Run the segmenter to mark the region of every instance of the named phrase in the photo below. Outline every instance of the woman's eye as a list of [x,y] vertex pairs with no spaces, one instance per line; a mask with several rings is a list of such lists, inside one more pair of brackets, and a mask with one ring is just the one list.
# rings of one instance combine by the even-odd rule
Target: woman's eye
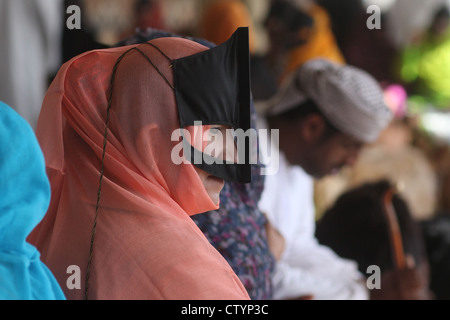
[[211,127],[209,131],[211,134],[218,134],[221,130],[221,128],[219,127]]

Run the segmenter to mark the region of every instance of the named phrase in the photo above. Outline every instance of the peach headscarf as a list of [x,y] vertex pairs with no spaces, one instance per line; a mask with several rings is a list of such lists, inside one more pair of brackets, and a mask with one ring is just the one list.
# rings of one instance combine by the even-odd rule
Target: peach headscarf
[[[224,259],[210,244],[188,215],[218,209],[208,196],[198,175],[191,164],[174,165],[171,159],[171,150],[179,142],[171,141],[171,133],[180,126],[174,92],[168,83],[174,83],[170,61],[150,45],[142,44],[137,48],[149,58],[168,81],[167,82],[140,52],[133,50],[126,54],[118,66],[114,83],[99,211],[90,274],[88,299],[249,299],[241,282]],[[41,251],[43,260],[55,274],[68,299],[80,299],[84,297],[85,281],[99,182],[110,80],[117,60],[124,52],[134,46],[91,51],[75,58],[63,65],[45,97],[37,129],[37,135],[44,153],[52,190],[52,198],[49,210],[41,224],[35,229],[29,239]],[[178,38],[162,38],[151,41],[173,60],[208,49],[190,40]],[[69,289],[66,283],[70,275],[67,268],[74,265],[81,268],[81,289]]]
[[227,40],[235,31],[239,27],[249,27],[249,47],[250,53],[254,53],[256,49],[256,37],[251,16],[247,6],[240,0],[216,0],[207,4],[201,16],[198,28],[198,35],[199,37],[217,44],[221,44]]

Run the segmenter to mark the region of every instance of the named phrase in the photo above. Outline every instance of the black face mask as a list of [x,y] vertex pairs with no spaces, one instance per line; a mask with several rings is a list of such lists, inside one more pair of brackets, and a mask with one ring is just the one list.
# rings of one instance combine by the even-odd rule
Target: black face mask
[[[218,46],[203,52],[182,58],[173,60],[151,42],[144,43],[155,48],[172,63],[174,75],[174,85],[172,85],[164,75],[144,52],[140,50],[138,46],[128,49],[117,60],[113,69],[109,91],[104,142],[96,207],[95,221],[93,226],[85,288],[85,300],[88,296],[89,282],[89,271],[93,254],[93,246],[96,230],[104,168],[104,162],[106,151],[108,127],[110,116],[114,80],[118,65],[129,52],[135,51],[142,55],[159,73],[170,87],[174,90],[179,114],[180,128],[184,128],[197,125],[196,122],[200,122],[204,125],[212,125],[217,124],[229,126],[234,129],[241,129],[244,133],[250,130],[250,84],[248,28],[238,28],[228,41]],[[217,177],[230,181],[237,181],[243,183],[251,182],[250,148],[251,140],[242,154],[238,154],[239,162],[230,164],[207,156],[195,148],[184,139],[183,141],[185,154],[191,154],[187,160],[199,168]],[[195,160],[200,156],[203,161],[198,165]]]
[[[200,122],[204,125],[224,125],[229,126],[233,129],[241,129],[245,132],[250,129],[250,77],[248,28],[241,27],[237,29],[230,39],[222,44],[203,52],[178,59],[173,60],[174,87],[179,116],[180,129],[196,125]],[[189,155],[187,160],[199,168],[219,178],[229,181],[237,181],[243,183],[251,182],[250,145],[248,136],[238,135],[239,143],[244,138],[246,142],[244,148],[238,147],[238,163],[227,163],[220,159],[216,159],[193,147],[187,139],[183,139],[184,155]],[[202,159],[201,164],[197,159]]]

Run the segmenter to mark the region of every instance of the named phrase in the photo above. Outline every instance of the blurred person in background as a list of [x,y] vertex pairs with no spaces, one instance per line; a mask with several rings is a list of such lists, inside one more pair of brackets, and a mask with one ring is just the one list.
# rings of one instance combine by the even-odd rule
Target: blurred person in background
[[317,218],[321,217],[322,213],[331,205],[342,192],[367,182],[372,182],[384,179],[394,182],[398,187],[398,192],[407,202],[413,218],[419,221],[427,220],[435,214],[437,208],[438,186],[438,179],[433,167],[423,150],[413,145],[414,123],[407,108],[407,92],[401,85],[391,84],[383,88],[385,100],[394,115],[393,121],[381,132],[377,140],[373,143],[364,147],[355,163],[352,167],[342,171],[339,175],[334,175],[318,180],[315,185],[316,196]]
[[[378,282],[378,287],[370,288],[370,300],[428,300],[436,298],[430,288],[430,268],[421,226],[411,213],[407,201],[399,195],[391,181],[383,179],[361,184],[347,191],[339,197],[318,222],[316,230],[316,236],[320,244],[330,247],[340,256],[357,262],[359,271],[368,278],[368,283],[372,283],[374,272],[369,270],[371,266],[377,266],[380,272]],[[390,214],[385,210],[391,210]]]
[[364,6],[361,0],[342,0],[338,2],[331,0],[322,0],[317,3],[324,5],[331,18],[332,28],[346,63],[355,66],[368,72],[380,83],[391,83],[395,81],[395,76],[394,61],[397,54],[397,50],[388,34],[386,12],[381,11],[379,18],[380,28],[368,28],[367,22],[371,15],[366,12],[368,5]]
[[314,58],[323,58],[343,65],[346,62],[341,50],[339,47],[333,32],[330,16],[326,10],[314,1],[308,0],[286,0],[290,2],[306,14],[312,17],[314,22],[307,34],[306,42],[303,44],[295,47],[289,52],[287,64],[282,73],[282,77],[286,76],[307,61]]
[[277,92],[280,81],[289,60],[290,52],[298,47],[306,44],[309,38],[310,32],[313,27],[314,22],[311,16],[307,14],[297,6],[288,1],[280,0],[274,0],[270,2],[268,11],[263,22],[263,26],[268,38],[268,47],[266,51],[253,55],[251,61],[252,85],[252,91],[255,101],[267,100]]
[[216,44],[220,44],[227,40],[232,33],[239,27],[249,27],[249,50],[252,55],[255,51],[255,41],[256,41],[252,19],[248,8],[244,2],[240,0],[214,0],[208,2],[201,13],[197,28],[196,36]]
[[450,110],[450,92],[448,88],[450,87],[450,10],[448,6],[444,5],[434,12],[433,19],[430,25],[422,36],[413,43],[405,47],[401,54],[401,59],[399,67],[401,79],[407,87],[410,95],[410,103],[412,108],[417,111],[427,111],[427,109],[439,109]]
[[[279,169],[277,173],[266,176],[263,193],[259,205],[271,223],[281,234],[285,240],[273,277],[275,299],[297,299],[311,295],[313,299],[335,299],[339,300],[356,299],[368,299],[368,293],[363,276],[358,270],[355,262],[340,257],[329,248],[318,244],[317,240],[314,236],[315,228],[315,212],[313,179],[336,173],[344,167],[354,164],[361,149],[364,144],[373,142],[392,119],[392,113],[385,104],[381,87],[369,74],[359,69],[327,60],[318,58],[309,60],[296,70],[282,85],[279,92],[272,98],[257,105],[257,110],[261,117],[258,122],[258,129],[279,129],[279,145],[271,146],[271,150],[279,150]],[[268,160],[263,158],[263,165]]]
[[62,29],[65,24],[63,20],[63,0],[0,0],[0,37],[1,41],[0,50],[0,100],[12,106],[35,130],[45,93],[49,85],[49,80],[57,71],[61,64],[61,38]]

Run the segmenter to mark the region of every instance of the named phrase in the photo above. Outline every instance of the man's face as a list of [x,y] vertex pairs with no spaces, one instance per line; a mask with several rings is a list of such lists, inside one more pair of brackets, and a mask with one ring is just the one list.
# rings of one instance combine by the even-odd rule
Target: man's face
[[363,145],[363,143],[348,135],[339,132],[335,129],[331,129],[322,116],[318,114],[312,114],[305,117],[292,121],[287,121],[280,117],[269,120],[271,127],[276,129],[280,128],[280,138],[279,145],[281,150],[285,155],[289,163],[293,165],[298,165],[302,167],[306,173],[316,178],[321,178],[327,175],[336,173],[345,166],[354,164]]
[[310,146],[304,156],[302,166],[305,171],[310,175],[316,178],[321,178],[328,175],[337,173],[346,165],[352,166],[356,161],[363,144],[350,136],[340,133],[335,133],[318,141]]

